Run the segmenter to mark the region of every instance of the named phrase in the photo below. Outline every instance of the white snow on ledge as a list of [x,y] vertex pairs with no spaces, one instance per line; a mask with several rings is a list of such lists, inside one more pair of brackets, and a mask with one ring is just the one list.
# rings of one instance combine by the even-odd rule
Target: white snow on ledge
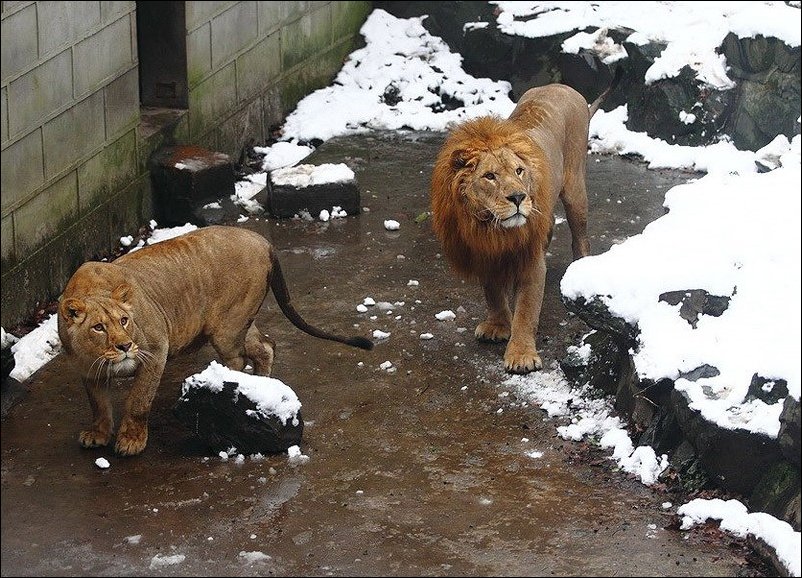
[[[497,18],[498,27],[505,34],[534,38],[593,28],[630,29],[635,31],[625,39],[640,46],[653,41],[667,46],[646,72],[644,80],[647,84],[661,79],[675,77],[685,64],[694,69],[700,81],[720,89],[732,88],[734,84],[728,76],[725,57],[716,51],[730,31],[740,38],[760,35],[778,38],[793,48],[800,45],[800,10],[778,2],[650,2],[647,9],[633,9],[632,2],[618,1],[594,2],[587,1],[547,2],[494,1],[501,11]],[[587,45],[586,33],[579,32],[565,42],[570,50],[578,44]]]
[[[569,298],[600,299],[611,312],[641,329],[634,359],[639,378],[676,380],[676,387],[689,395],[691,408],[700,411],[707,420],[729,429],[740,428],[776,437],[783,400],[769,407],[760,400],[745,400],[751,379],[755,373],[769,379],[786,379],[790,396],[800,397],[800,243],[800,194],[799,135],[794,140],[794,152],[783,155],[784,166],[766,174],[710,174],[697,181],[671,188],[664,201],[669,213],[647,226],[642,234],[630,238],[601,255],[584,258],[570,265],[561,283],[562,293]],[[701,315],[695,329],[679,315],[679,307],[658,301],[660,293],[701,288],[710,294],[731,297],[729,306],[720,317]],[[691,382],[677,377],[706,363],[717,367],[720,375]]]

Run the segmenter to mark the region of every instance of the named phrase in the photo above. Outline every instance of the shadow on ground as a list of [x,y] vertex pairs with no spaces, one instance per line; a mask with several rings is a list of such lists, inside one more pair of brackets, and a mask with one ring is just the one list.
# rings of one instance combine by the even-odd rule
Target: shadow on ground
[[[293,468],[284,454],[239,464],[204,455],[204,451],[170,413],[184,378],[205,368],[214,353],[208,347],[169,364],[151,416],[150,444],[141,457],[118,459],[109,449],[83,450],[77,444],[77,432],[88,423],[89,409],[78,379],[60,356],[30,378],[26,394],[2,422],[2,575],[533,575],[732,576],[751,571],[740,555],[725,544],[666,529],[672,516],[659,505],[667,498],[612,470],[608,460],[577,460],[584,445],[562,441],[539,408],[509,405],[512,396],[500,397],[502,345],[477,344],[471,334],[484,309],[479,288],[456,280],[441,257],[428,220],[417,224],[415,218],[428,209],[428,182],[442,134],[368,135],[330,140],[315,153],[312,162],[346,162],[357,171],[365,213],[324,223],[253,218],[239,225],[263,233],[277,245],[295,306],[309,322],[340,333],[370,335],[375,328],[392,334],[369,353],[314,339],[291,326],[269,296],[257,321],[278,343],[274,375],[292,387],[301,398],[306,425],[302,450],[311,460]],[[590,225],[593,253],[600,253],[662,214],[663,192],[689,175],[646,170],[642,164],[618,157],[589,157]],[[566,224],[560,224],[552,244],[539,345],[546,363],[556,361],[588,328],[568,314],[559,300],[558,283],[570,260],[570,238]],[[390,314],[380,311],[356,312],[356,305],[369,295],[377,301],[402,302]],[[433,315],[447,308],[458,312],[455,321],[438,322]],[[158,560],[178,554],[186,557],[174,566],[158,566]],[[400,231],[384,230],[384,219],[400,221]],[[93,462],[103,455],[112,467],[100,471]],[[397,369],[393,374],[378,368],[388,359]],[[544,453],[538,460],[524,454],[533,449]],[[418,339],[423,331],[435,334],[430,342]],[[271,557],[255,560],[249,552],[262,552]]]

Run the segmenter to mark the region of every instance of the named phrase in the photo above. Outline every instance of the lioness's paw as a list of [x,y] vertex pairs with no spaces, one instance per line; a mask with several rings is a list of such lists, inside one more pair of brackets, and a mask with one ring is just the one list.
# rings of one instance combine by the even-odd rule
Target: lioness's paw
[[510,326],[506,324],[495,323],[486,321],[481,323],[476,327],[475,336],[477,340],[485,342],[498,342],[507,341],[510,337]]
[[505,368],[508,373],[525,374],[538,369],[542,369],[543,365],[542,361],[536,350],[518,352],[508,350],[504,357]]
[[82,447],[86,448],[107,446],[111,437],[111,432],[103,432],[96,430],[86,430],[79,433],[79,442]]
[[119,454],[125,456],[132,456],[141,453],[146,447],[148,435],[147,426],[134,425],[131,421],[127,427],[121,426],[117,438],[115,446],[115,451]]

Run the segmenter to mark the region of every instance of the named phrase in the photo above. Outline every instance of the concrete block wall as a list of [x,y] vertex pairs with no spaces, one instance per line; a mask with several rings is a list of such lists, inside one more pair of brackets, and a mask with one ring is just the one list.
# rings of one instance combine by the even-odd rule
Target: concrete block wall
[[69,277],[82,262],[107,256],[119,247],[119,237],[134,233],[153,216],[152,195],[147,159],[161,144],[194,144],[227,153],[236,160],[248,141],[264,142],[303,96],[330,83],[349,53],[362,41],[358,31],[372,7],[369,1],[324,2],[188,1],[185,5],[189,108],[175,115],[170,127],[154,133],[140,112],[135,1],[2,1],[2,71],[0,82],[2,169],[2,323],[7,329],[25,320],[40,306],[57,298]]
[[340,69],[346,57],[362,41],[358,31],[372,8],[370,2],[348,1],[327,2],[321,1],[272,2],[242,1],[203,1],[186,3],[189,104],[188,136],[191,142],[227,153],[236,159],[250,138],[260,143],[270,137],[270,128],[278,125],[303,97],[317,89],[328,85]]
[[2,24],[2,71],[0,75],[0,97],[2,105],[2,323],[6,326],[23,320],[39,304],[55,298],[75,268],[88,259],[107,254],[119,244],[117,231],[136,229],[149,214],[147,178],[136,160],[136,130],[140,117],[139,110],[135,15],[135,2],[75,1],[3,1],[0,16]]

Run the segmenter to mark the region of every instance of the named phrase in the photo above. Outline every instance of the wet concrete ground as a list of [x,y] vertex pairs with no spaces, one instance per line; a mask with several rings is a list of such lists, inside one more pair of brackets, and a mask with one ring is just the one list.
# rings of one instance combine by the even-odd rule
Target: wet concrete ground
[[[514,395],[503,397],[502,346],[475,343],[471,332],[485,310],[478,287],[458,281],[441,258],[428,221],[417,225],[413,219],[428,208],[428,182],[441,135],[356,136],[327,142],[314,155],[312,162],[348,162],[356,171],[367,213],[327,223],[252,219],[240,225],[266,234],[278,248],[295,306],[307,320],[326,329],[369,336],[376,328],[392,333],[370,353],[315,339],[292,327],[269,296],[258,322],[278,343],[274,376],[291,386],[303,402],[305,464],[292,467],[284,454],[238,464],[207,454],[170,412],[184,378],[205,368],[214,355],[210,347],[174,360],[167,369],[150,420],[150,440],[144,455],[121,459],[108,449],[80,449],[77,432],[89,422],[89,408],[79,381],[61,355],[30,378],[28,392],[2,422],[2,575],[387,575],[734,576],[752,571],[725,544],[666,529],[671,517],[659,504],[668,499],[608,467],[576,458],[583,445],[562,441],[539,408],[514,403]],[[590,157],[588,172],[592,253],[600,253],[662,214],[663,191],[690,175],[647,170],[641,163],[620,158]],[[539,344],[545,363],[555,362],[587,327],[567,313],[559,299],[558,282],[570,261],[570,236],[562,223],[552,244]],[[378,301],[405,302],[389,315],[373,310],[361,315],[354,308],[368,295]],[[184,554],[178,565],[155,567],[153,558]],[[454,322],[437,322],[435,312],[461,307]],[[402,223],[399,231],[385,231],[382,221],[392,218]],[[239,554],[259,551],[271,557],[255,562]],[[112,467],[100,471],[93,462],[103,455]],[[393,374],[378,368],[387,359],[398,368]],[[545,455],[536,461],[523,453],[534,448]],[[418,334],[429,331],[436,337],[422,342]],[[141,534],[137,544],[125,538]]]

